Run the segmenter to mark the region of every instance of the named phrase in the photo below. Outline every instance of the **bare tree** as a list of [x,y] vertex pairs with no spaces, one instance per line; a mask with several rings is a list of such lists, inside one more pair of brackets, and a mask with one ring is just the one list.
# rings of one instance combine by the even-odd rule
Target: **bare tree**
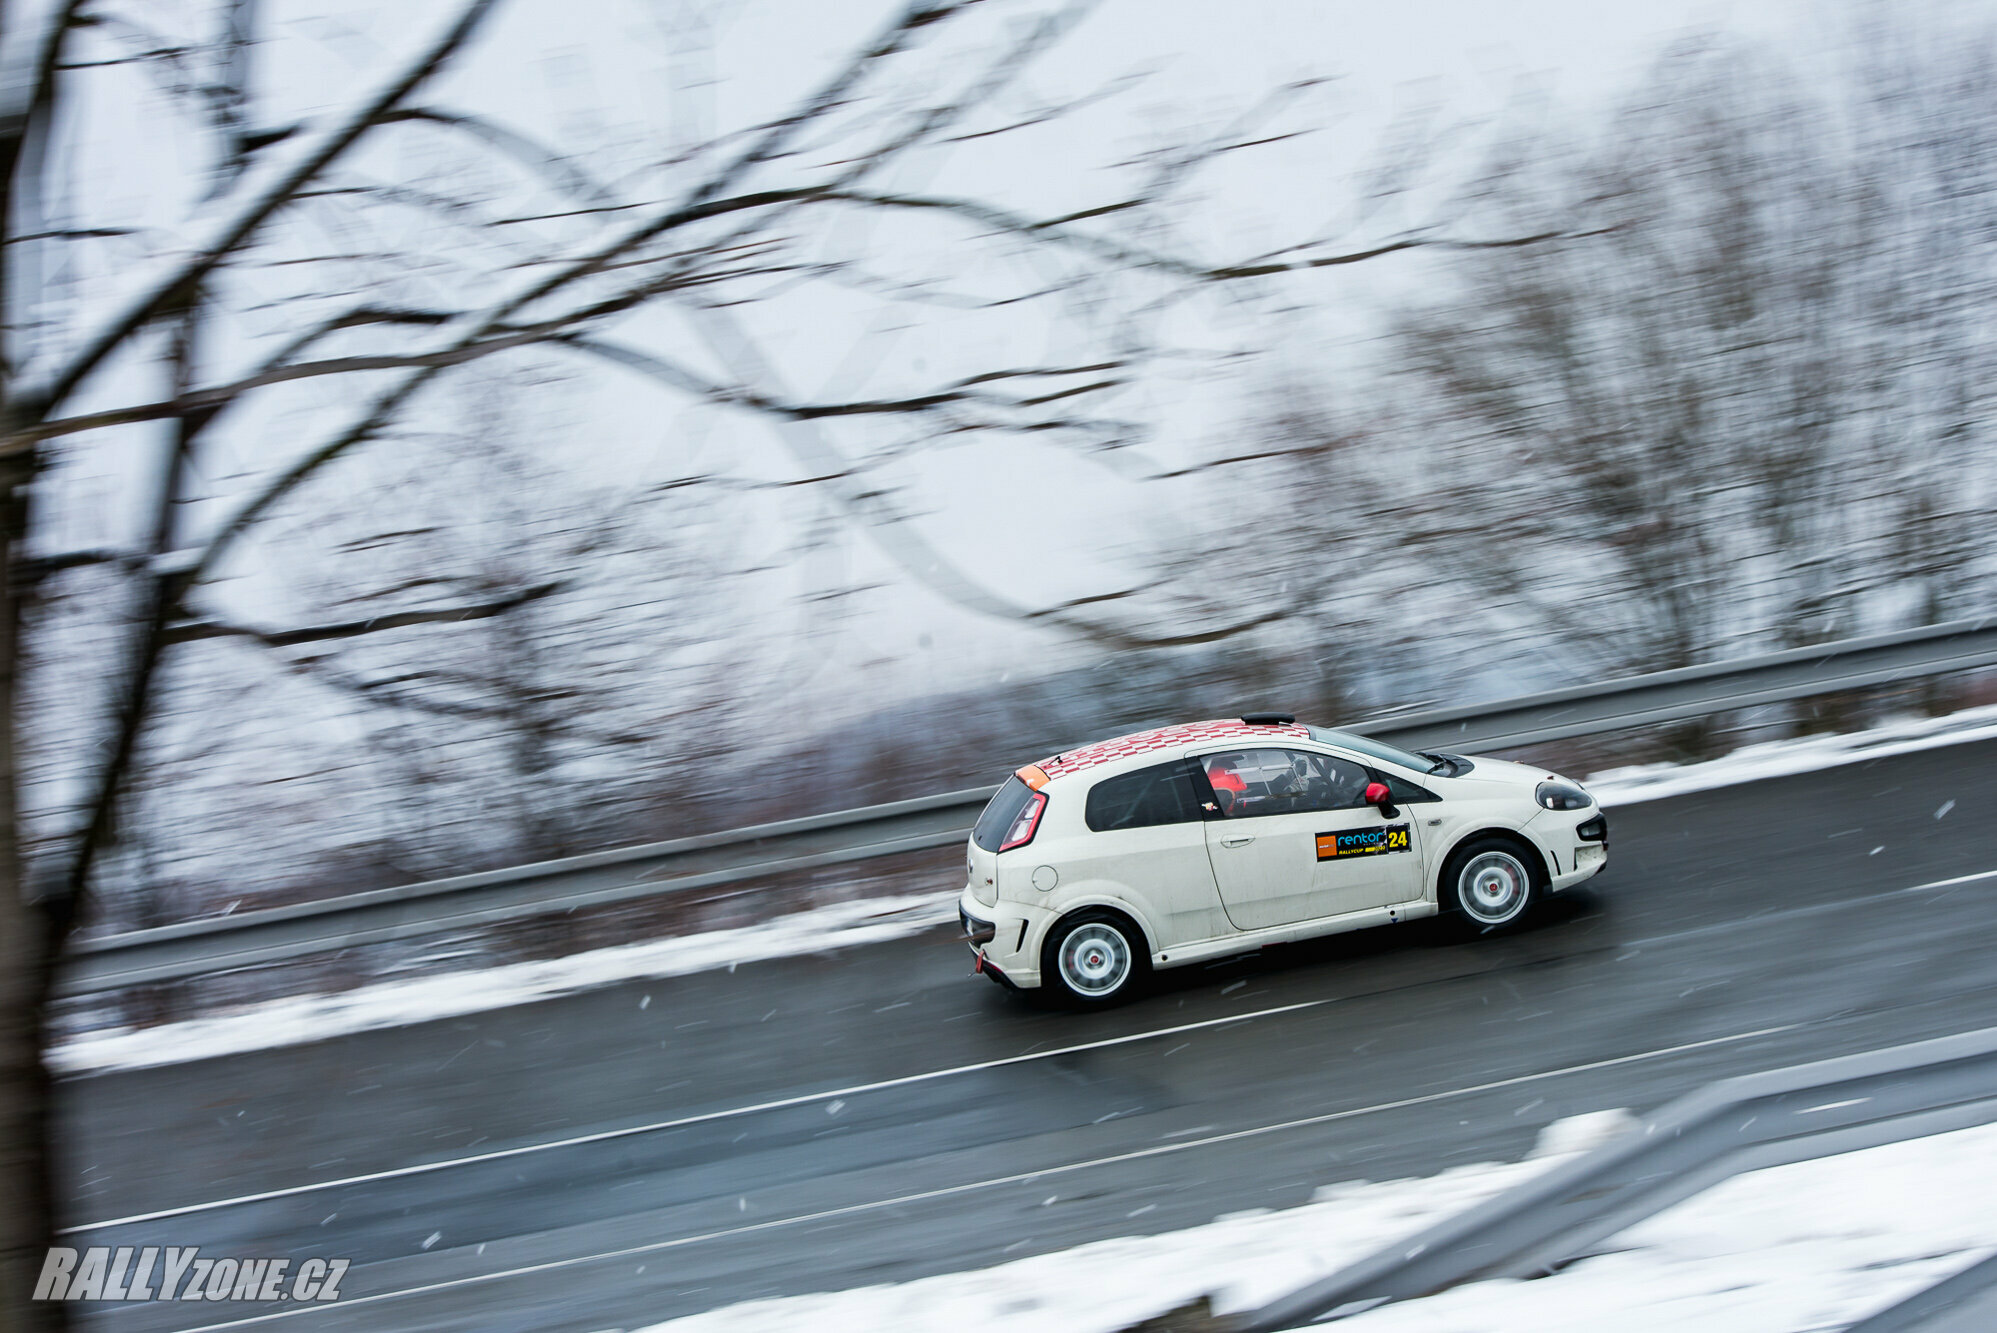
[[[194,373],[204,283],[279,210],[372,126],[443,66],[485,18],[491,3],[470,3],[434,36],[419,56],[351,111],[299,140],[281,164],[228,194],[196,222],[199,239],[190,251],[164,255],[132,276],[106,314],[75,338],[48,310],[48,252],[124,234],[124,228],[52,224],[51,194],[60,184],[51,140],[74,65],[71,36],[86,26],[109,27],[78,0],[9,7],[0,23],[0,225],[5,229],[0,298],[6,333],[0,414],[9,442],[0,453],[0,699],[0,965],[0,1160],[8,1202],[0,1217],[0,1300],[20,1327],[61,1327],[66,1307],[30,1300],[43,1252],[54,1237],[55,1198],[50,1171],[49,1077],[40,1057],[54,969],[79,908],[80,893],[50,876],[38,891],[24,883],[20,768],[26,602],[49,569],[33,558],[32,487],[45,463],[41,429],[106,362],[155,326],[175,329],[167,374],[177,401]],[[102,800],[89,824],[88,845],[99,844],[108,830],[115,793],[131,755],[169,615],[191,580],[154,559],[148,621],[131,656]],[[140,551],[162,556],[170,545],[191,443],[220,405],[182,403],[156,417],[177,422],[163,453],[155,523]],[[233,179],[250,142],[243,135],[239,99],[226,91],[211,100],[212,121],[228,163],[217,179]],[[241,90],[248,3],[223,6],[222,77],[202,86]],[[176,53],[157,51],[139,59],[172,66]],[[59,569],[75,563],[65,553],[48,563]]]
[[[1400,318],[1396,344],[1446,457],[1437,490],[1457,529],[1425,545],[1425,558],[1504,617],[1553,631],[1569,669],[1658,669],[1691,664],[1748,642],[1791,647],[1963,606],[1976,526],[1987,533],[1987,377],[1971,311],[1986,284],[1990,194],[1981,179],[1942,209],[1929,208],[1950,161],[1987,155],[1939,133],[1933,104],[1897,126],[1893,98],[1854,86],[1808,91],[1763,52],[1706,39],[1680,45],[1598,141],[1547,129],[1518,132],[1477,183],[1476,206],[1503,220],[1584,213],[1602,234],[1444,268],[1449,296]],[[1933,77],[1932,67],[1899,67],[1901,90]],[[1988,66],[1988,33],[1961,76]]]
[[[1210,258],[1173,248],[1164,221],[1203,165],[1270,141],[1288,95],[1217,134],[1125,161],[1094,199],[1039,212],[968,194],[910,188],[923,163],[1060,122],[1073,104],[1021,105],[1020,72],[1073,28],[1091,6],[910,0],[822,81],[765,121],[657,158],[606,184],[567,153],[491,118],[438,103],[431,93],[491,17],[497,0],[457,0],[421,20],[412,55],[336,113],[292,123],[251,96],[258,13],[254,0],[217,0],[198,33],[160,34],[152,8],[113,0],[18,0],[6,10],[0,175],[6,184],[5,384],[0,389],[0,665],[6,738],[0,745],[0,1157],[10,1208],[0,1246],[0,1295],[27,1325],[59,1325],[63,1307],[29,1305],[26,1295],[51,1228],[44,1019],[51,977],[115,827],[171,662],[189,643],[280,651],[377,632],[480,627],[506,637],[513,670],[459,683],[472,699],[509,701],[514,773],[544,773],[567,701],[549,697],[530,622],[556,603],[524,568],[453,586],[467,601],[398,600],[377,587],[359,617],[281,624],[249,575],[321,486],[373,442],[422,432],[442,410],[433,388],[476,362],[508,375],[571,359],[637,377],[677,399],[772,424],[802,472],[915,577],[985,614],[1030,618],[1125,649],[1219,640],[1257,622],[1225,618],[1155,629],[1121,591],[1053,607],[1020,606],[930,551],[873,472],[881,458],[943,441],[1032,438],[1109,451],[1141,437],[1142,414],[1123,410],[1134,383],[1171,365],[1155,315],[1188,295],[1430,246],[1517,246],[1538,237],[1454,241],[1429,230],[1340,247],[1310,236],[1274,255]],[[856,292],[1003,321],[1032,310],[1061,330],[1033,357],[1007,324],[939,375],[899,362],[868,391],[814,396],[743,327],[743,308],[795,310],[806,323],[846,317],[808,294]],[[45,730],[60,793],[34,892],[24,887],[19,748],[24,663],[57,666],[21,635],[39,578],[118,576],[111,692],[78,701],[69,729]],[[214,174],[180,219],[78,216],[73,103],[130,97],[132,76],[147,78],[192,116],[186,141],[204,143]],[[77,484],[89,476],[148,479],[143,530],[107,538],[109,561],[59,543],[76,524]],[[960,282],[972,251],[994,264],[986,286]],[[412,682],[429,708],[452,697],[448,681]]]
[[1903,24],[1883,5],[1863,16],[1853,48],[1852,164],[1872,245],[1867,259],[1865,322],[1877,351],[1873,388],[1879,408],[1873,441],[1892,497],[1887,558],[1900,577],[1907,611],[1918,621],[1937,621],[1982,610],[1978,575],[1988,571],[1997,482],[1991,466],[1992,350],[1979,332],[1980,315],[1997,291],[1997,55],[1997,37],[1977,19],[1935,28]]
[[268,539],[289,554],[281,599],[299,622],[282,628],[215,617],[198,591],[168,633],[176,652],[161,674],[155,722],[139,746],[112,850],[97,872],[93,927],[129,928],[379,884],[434,878],[688,832],[731,815],[693,775],[740,736],[741,699],[775,692],[775,661],[748,609],[784,594],[777,570],[746,572],[733,514],[697,485],[637,490],[586,481],[547,462],[529,442],[551,413],[533,412],[511,380],[474,372],[449,390],[455,422],[380,458],[367,485],[274,525]]
[[[419,791],[424,828],[407,849],[429,876],[458,872],[467,847],[502,865],[545,859],[660,834],[649,808],[736,739],[738,702],[773,689],[749,614],[759,591],[728,512],[700,487],[629,488],[584,484],[543,460],[529,442],[535,419],[503,380],[475,375],[458,386],[458,426],[416,453],[402,474],[361,505],[311,516],[316,546],[334,555],[316,566],[317,593],[299,598],[356,633],[275,646],[273,665],[367,707],[371,732],[407,777],[388,789],[393,802]],[[366,615],[375,607],[405,603],[420,590],[446,608],[477,608],[444,634],[434,621],[405,633],[384,633]]]

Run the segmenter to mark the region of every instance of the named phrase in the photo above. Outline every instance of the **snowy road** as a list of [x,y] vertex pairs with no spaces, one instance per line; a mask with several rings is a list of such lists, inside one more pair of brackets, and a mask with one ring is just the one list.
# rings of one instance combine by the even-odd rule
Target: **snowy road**
[[[1167,976],[1158,995],[1113,1013],[1075,1017],[1037,1012],[974,980],[947,929],[843,952],[623,985],[500,1011],[183,1065],[102,1075],[66,1085],[73,1225],[169,1213],[88,1232],[87,1241],[356,1257],[338,1306],[282,1313],[271,1328],[626,1329],[756,1296],[825,1290],[989,1265],[1110,1236],[1171,1231],[1244,1209],[1293,1206],[1336,1181],[1430,1174],[1455,1163],[1519,1157],[1553,1119],[1616,1105],[1647,1109],[1711,1078],[1993,1024],[1997,1022],[1997,744],[1978,742],[1643,803],[1614,812],[1611,870],[1521,937],[1459,944],[1422,922]],[[96,1326],[126,1330],[205,1327],[250,1313],[244,1306],[104,1306]]]

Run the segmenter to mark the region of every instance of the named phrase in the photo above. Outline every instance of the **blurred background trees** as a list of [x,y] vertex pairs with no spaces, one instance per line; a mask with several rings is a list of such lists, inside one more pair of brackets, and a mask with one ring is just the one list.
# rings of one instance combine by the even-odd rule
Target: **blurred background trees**
[[[1287,696],[1345,718],[1403,705],[1658,670],[1988,611],[1997,484],[1993,346],[1985,331],[1997,273],[1997,123],[1991,119],[1991,29],[1944,34],[1898,25],[1876,10],[1831,69],[1800,65],[1747,41],[1705,36],[1679,42],[1608,119],[1577,124],[1558,107],[1525,102],[1503,123],[1460,187],[1461,227],[1487,235],[1540,233],[1555,218],[1574,235],[1540,245],[1426,256],[1417,283],[1383,312],[1386,331],[1370,361],[1329,371],[1309,392],[1276,381],[1259,403],[1259,444],[1242,462],[1214,461],[1240,519],[1182,569],[1294,606],[1313,665],[1289,672]],[[1670,752],[1709,755],[1712,721],[1673,729]],[[1802,705],[1808,725],[1850,724],[1857,700]],[[1325,696],[1315,667],[1332,661],[1348,690]]]
[[1607,124],[1575,132],[1555,122],[1513,129],[1471,186],[1476,212],[1502,222],[1585,214],[1600,235],[1446,264],[1439,294],[1395,313],[1392,347],[1437,458],[1441,500],[1455,522],[1425,549],[1440,570],[1524,621],[1559,656],[1597,674],[1668,668],[1761,648],[1796,647],[1890,625],[1933,622],[1969,610],[1992,549],[1991,343],[1981,332],[1992,291],[1997,139],[1988,113],[1991,42],[1930,48],[1882,24],[1881,42],[1853,49],[1856,68],[1834,83],[1811,82],[1763,49],[1709,38],[1682,43]]
[[[745,543],[697,487],[638,490],[595,482],[549,463],[532,440],[561,411],[533,401],[537,387],[474,370],[446,391],[455,411],[416,452],[380,460],[367,487],[295,516],[271,538],[297,557],[282,573],[283,599],[296,623],[280,629],[204,618],[198,599],[171,632],[180,657],[165,688],[174,696],[142,753],[167,771],[139,776],[105,881],[125,882],[134,901],[218,911],[239,894],[226,852],[246,825],[260,826],[261,856],[314,872],[291,886],[265,880],[265,892],[309,893],[313,877],[354,883],[424,879],[568,855],[728,817],[698,804],[661,809],[660,773],[700,771],[741,739],[744,706],[782,665],[782,642],[751,616],[738,554]],[[292,756],[256,752],[279,737]],[[282,779],[243,782],[245,772]]]

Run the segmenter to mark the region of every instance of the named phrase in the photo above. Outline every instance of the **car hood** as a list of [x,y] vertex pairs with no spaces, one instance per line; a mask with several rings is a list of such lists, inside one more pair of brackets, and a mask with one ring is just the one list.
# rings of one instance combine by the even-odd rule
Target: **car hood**
[[1501,787],[1532,792],[1539,783],[1555,776],[1545,769],[1489,757],[1466,755],[1473,765],[1472,771],[1459,778],[1434,777],[1430,781],[1462,790],[1467,796],[1479,787]]

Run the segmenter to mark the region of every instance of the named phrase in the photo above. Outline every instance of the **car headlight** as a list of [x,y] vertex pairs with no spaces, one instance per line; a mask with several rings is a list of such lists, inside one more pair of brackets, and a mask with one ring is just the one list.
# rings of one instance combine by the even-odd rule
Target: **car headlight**
[[1584,809],[1592,804],[1592,798],[1578,784],[1555,779],[1541,782],[1536,789],[1536,798],[1539,804],[1546,809],[1558,811],[1570,811]]

